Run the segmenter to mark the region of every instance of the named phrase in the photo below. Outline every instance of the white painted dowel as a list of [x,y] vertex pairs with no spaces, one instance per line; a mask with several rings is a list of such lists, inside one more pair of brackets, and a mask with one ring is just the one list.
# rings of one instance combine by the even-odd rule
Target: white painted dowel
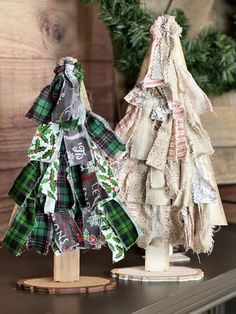
[[165,242],[166,243],[162,243],[162,245],[158,246],[148,246],[146,250],[145,267],[145,271],[167,271],[169,270],[170,252],[169,243]]

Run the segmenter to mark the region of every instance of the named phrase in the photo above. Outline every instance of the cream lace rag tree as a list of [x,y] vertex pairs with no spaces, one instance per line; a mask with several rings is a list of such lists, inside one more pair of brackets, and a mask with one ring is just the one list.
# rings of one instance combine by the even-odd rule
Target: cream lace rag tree
[[186,268],[179,271],[169,267],[169,245],[182,244],[186,250],[190,249],[197,253],[210,253],[213,248],[213,230],[215,226],[227,224],[211,164],[211,157],[213,151],[209,138],[200,121],[199,115],[212,110],[211,103],[205,94],[194,81],[186,66],[179,38],[182,30],[175,21],[174,17],[165,15],[158,18],[151,28],[152,42],[149,47],[136,85],[124,99],[130,104],[126,115],[117,126],[116,133],[128,144],[128,152],[119,160],[118,169],[121,197],[144,233],[138,240],[137,244],[146,250],[146,256],[145,269],[138,269],[134,276],[133,269],[129,275],[129,269],[112,271],[120,276],[129,276],[136,279],[150,276],[150,280],[154,280],[153,274],[148,275],[147,271],[162,271],[155,280],[167,280],[169,275],[172,280],[181,280],[200,279],[203,274],[200,270],[193,270],[189,276],[185,277],[190,269]]

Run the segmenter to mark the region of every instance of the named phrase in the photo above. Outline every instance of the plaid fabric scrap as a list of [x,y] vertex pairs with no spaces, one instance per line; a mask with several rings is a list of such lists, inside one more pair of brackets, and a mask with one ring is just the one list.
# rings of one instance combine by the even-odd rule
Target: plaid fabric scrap
[[107,220],[115,231],[116,233],[119,237],[122,243],[126,249],[130,248],[136,241],[138,237],[138,233],[136,228],[131,219],[127,214],[120,204],[115,200],[111,200],[103,203],[102,208],[103,206],[105,216]]
[[51,233],[52,221],[51,216],[43,213],[37,213],[36,215],[35,224],[29,238],[26,243],[26,249],[28,250],[33,249],[37,251],[39,253],[45,255],[48,253],[50,244],[50,237]]
[[38,178],[39,178],[41,173],[40,168],[40,162],[36,161],[32,161],[26,165],[22,170],[18,177],[16,179],[14,183],[14,184],[9,192],[9,196],[19,205],[22,205],[31,192],[32,188],[33,190],[34,188],[37,183]]
[[81,172],[80,165],[76,165],[69,168],[71,179],[73,183],[73,190],[75,194],[76,199],[80,208],[82,208],[86,207],[86,203],[83,191],[81,175]]
[[113,157],[119,152],[121,151],[125,151],[126,147],[125,144],[121,143],[120,141],[108,125],[108,123],[103,119],[97,115],[89,111],[87,111],[86,127],[91,138],[99,147],[101,150],[105,151],[105,152],[108,156]]
[[67,178],[68,173],[67,172],[67,167],[68,167],[64,156],[62,155],[61,155],[57,181],[57,199],[55,207],[55,212],[59,211],[65,211],[69,210],[73,207],[74,201],[74,199],[71,187],[69,182]]
[[25,206],[20,207],[17,212],[11,225],[7,231],[7,232],[3,241],[2,246],[3,247],[7,249],[12,253],[17,256],[20,255],[25,244],[34,227],[35,223],[35,209],[36,205],[34,199],[27,199],[24,205]]
[[35,121],[39,123],[47,123],[51,121],[51,113],[54,108],[55,107],[59,97],[61,89],[63,85],[64,79],[62,75],[57,75],[54,79],[52,83],[44,88],[43,89],[31,108],[26,115],[26,117]]

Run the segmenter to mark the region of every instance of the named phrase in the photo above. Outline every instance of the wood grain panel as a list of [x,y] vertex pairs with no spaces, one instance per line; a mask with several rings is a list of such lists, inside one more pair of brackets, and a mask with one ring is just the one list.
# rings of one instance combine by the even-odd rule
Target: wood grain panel
[[27,151],[29,146],[31,142],[32,137],[35,131],[35,127],[27,127],[25,128],[7,128],[0,130],[0,170],[19,168],[24,166],[27,161]]
[[85,80],[86,88],[90,97],[91,105],[92,110],[103,117],[112,125],[117,121],[117,109],[114,105],[115,99],[115,93],[113,81],[113,66],[112,62],[81,62],[84,66],[86,75]]
[[215,153],[213,156],[213,165],[215,172],[217,184],[232,184],[236,182],[236,173],[235,169],[236,161],[236,149],[233,147],[224,147],[222,148],[218,147],[214,147]]
[[233,185],[224,185],[219,187],[220,194],[223,202],[223,206],[225,211],[226,217],[228,222],[232,223],[236,223],[236,203],[232,203],[235,202],[236,202],[236,186],[235,184]]
[[[4,62],[0,62],[0,88],[1,98],[0,103],[2,104],[0,107],[0,129],[12,127],[29,127],[34,125],[30,120],[25,118],[25,114],[31,106],[43,87],[50,83],[54,75],[53,70],[55,66],[55,61],[51,60],[22,60],[18,59],[14,60],[9,59],[5,59]],[[112,62],[95,62],[81,61],[82,65],[84,66],[86,87],[90,92],[90,96],[92,97],[93,109],[97,112],[102,115],[110,121],[114,121],[114,111],[113,84],[113,69]]]
[[33,125],[31,121],[25,118],[25,115],[42,88],[50,83],[54,75],[53,70],[55,66],[55,61],[51,60],[26,60],[5,58],[4,62],[0,62],[0,91],[1,95],[0,104],[1,102],[0,111],[0,122],[1,120],[0,128],[19,127],[28,127]]
[[209,96],[211,102],[212,102],[215,111],[215,107],[222,106],[236,106],[236,92],[234,91],[229,91],[231,92],[227,92],[221,95],[213,96]]
[[[1,170],[0,190],[1,199],[7,198],[8,196],[8,192],[13,184],[14,181],[22,169],[22,167],[20,168],[15,168],[3,170]],[[0,203],[2,207],[2,202],[0,202]],[[2,210],[1,208],[0,212]]]
[[[220,188],[220,193],[222,200],[231,201],[235,201],[236,203],[236,185],[234,184],[230,185],[221,185]],[[236,209],[236,205],[235,203],[235,207]]]
[[72,0],[29,0],[25,1],[15,0],[2,0],[0,14],[1,25],[0,34],[0,57],[9,58],[25,58],[29,59],[33,58],[56,59],[67,55],[78,56],[82,59],[112,60],[112,50],[109,37],[105,27],[98,18],[98,7],[91,8],[78,4],[78,1]]
[[205,129],[206,129],[211,139],[212,143],[214,147],[236,147],[236,106],[227,106],[229,107],[222,106],[214,107],[214,113],[206,113],[201,116],[201,120]]

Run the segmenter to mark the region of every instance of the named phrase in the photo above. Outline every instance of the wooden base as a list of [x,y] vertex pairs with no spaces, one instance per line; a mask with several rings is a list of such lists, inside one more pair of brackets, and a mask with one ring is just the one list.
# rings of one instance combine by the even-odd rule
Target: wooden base
[[128,280],[147,282],[179,282],[199,280],[203,278],[204,274],[202,270],[196,268],[192,268],[183,266],[170,266],[168,271],[145,271],[144,266],[134,266],[136,267],[119,268],[113,269],[111,272],[112,277],[118,277],[119,279]]
[[80,280],[72,282],[55,282],[52,277],[25,279],[19,280],[17,283],[18,288],[32,292],[40,293],[57,294],[73,294],[77,293],[79,294],[84,293],[88,293],[103,292],[112,290],[116,287],[116,283],[114,279],[98,277],[88,276],[80,276]]

